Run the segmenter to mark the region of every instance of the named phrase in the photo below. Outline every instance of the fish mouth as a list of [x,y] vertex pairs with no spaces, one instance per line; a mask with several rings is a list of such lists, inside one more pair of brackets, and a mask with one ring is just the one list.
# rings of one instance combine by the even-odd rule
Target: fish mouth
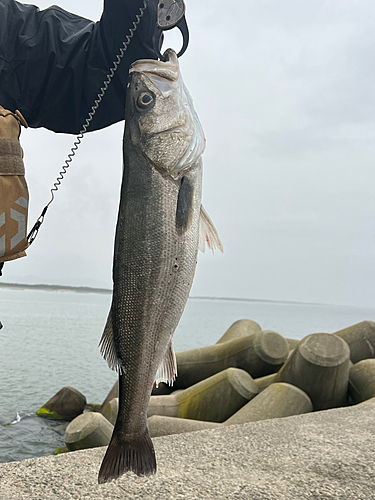
[[150,140],[155,139],[153,138],[169,134],[184,134],[185,125],[183,123],[182,125],[178,125],[174,127],[171,127],[167,129],[152,133],[147,135],[147,139]]
[[163,61],[148,59],[139,60],[133,63],[130,67],[129,74],[136,72],[142,73],[148,76],[160,78],[172,82],[176,82],[179,77],[179,67],[178,60],[176,52],[172,49],[167,49],[163,56],[167,60]]
[[173,133],[178,134],[182,134],[184,131],[185,125],[181,125],[173,127],[164,130],[153,135],[158,136],[167,134],[171,134]]

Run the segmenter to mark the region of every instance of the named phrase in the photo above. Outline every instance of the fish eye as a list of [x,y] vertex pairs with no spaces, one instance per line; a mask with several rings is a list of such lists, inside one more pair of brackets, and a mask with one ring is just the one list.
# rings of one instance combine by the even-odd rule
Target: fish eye
[[144,109],[150,106],[150,105],[153,101],[153,96],[148,92],[142,92],[138,97],[137,102],[137,106],[143,109]]

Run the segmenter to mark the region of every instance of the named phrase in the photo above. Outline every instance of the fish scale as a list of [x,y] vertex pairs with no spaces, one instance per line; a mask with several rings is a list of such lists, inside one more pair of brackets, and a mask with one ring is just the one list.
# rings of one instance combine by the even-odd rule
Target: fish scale
[[[139,475],[149,475],[156,472],[156,458],[147,425],[147,409],[154,381],[173,383],[177,370],[172,338],[187,301],[195,272],[199,239],[208,239],[221,245],[213,225],[201,207],[202,164],[201,157],[204,147],[203,132],[179,73],[177,55],[169,49],[166,54],[166,61],[137,61],[130,70],[126,107],[127,111],[123,150],[124,166],[114,253],[112,305],[101,341],[101,351],[109,366],[119,372],[119,411],[113,434],[99,473],[99,483],[115,479],[126,471],[132,471]],[[205,223],[201,236],[202,219]]]

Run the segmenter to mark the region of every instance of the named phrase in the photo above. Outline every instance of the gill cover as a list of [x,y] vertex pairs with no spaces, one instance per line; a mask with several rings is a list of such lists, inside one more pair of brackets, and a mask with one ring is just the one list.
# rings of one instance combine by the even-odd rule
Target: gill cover
[[[200,122],[194,108],[192,99],[182,80],[177,55],[172,49],[168,49],[164,55],[166,61],[140,60],[133,64],[130,70],[129,93],[131,97],[133,111],[130,124],[131,130],[130,138],[133,144],[141,149],[143,154],[157,169],[173,176],[195,164],[202,154],[205,148],[205,138]],[[141,101],[144,96],[147,102]]]

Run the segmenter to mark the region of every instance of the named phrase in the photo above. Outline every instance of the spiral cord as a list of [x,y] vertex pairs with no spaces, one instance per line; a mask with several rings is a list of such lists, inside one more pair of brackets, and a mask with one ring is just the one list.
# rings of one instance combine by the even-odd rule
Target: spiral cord
[[27,237],[29,245],[34,241],[38,233],[40,227],[44,220],[44,217],[50,205],[54,200],[55,196],[54,193],[58,191],[59,187],[67,172],[85,135],[106,92],[119,66],[139,24],[146,8],[146,0],[143,0],[143,7],[139,7],[139,14],[136,14],[136,20],[132,23],[133,27],[129,29],[129,33],[125,38],[122,48],[121,46],[112,67],[110,68],[102,87],[101,87],[94,104],[85,121],[85,123],[77,136],[63,165],[50,192],[51,192],[51,199],[45,207]]

